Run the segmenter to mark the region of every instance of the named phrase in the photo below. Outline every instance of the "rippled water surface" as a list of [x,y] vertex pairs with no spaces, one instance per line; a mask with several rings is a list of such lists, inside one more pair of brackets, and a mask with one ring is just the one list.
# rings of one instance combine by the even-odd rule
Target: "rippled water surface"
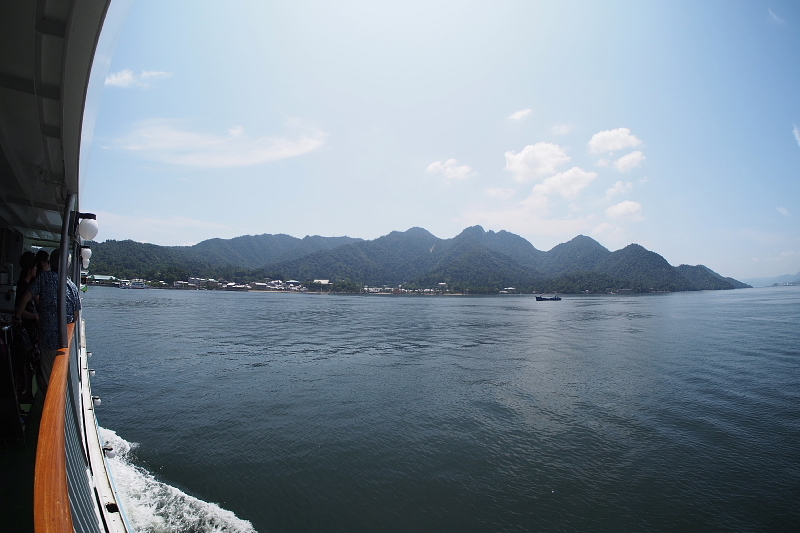
[[[138,484],[132,492],[175,490],[189,501],[214,502],[224,516],[181,527],[197,531],[246,530],[246,520],[259,532],[479,531],[787,531],[800,529],[800,287],[654,295],[565,297],[561,302],[537,302],[531,297],[406,297],[125,290],[92,287],[83,298],[95,392],[104,399],[97,413],[101,424],[135,446],[128,457],[129,465],[162,488]],[[188,513],[188,507],[149,504],[165,513]]]

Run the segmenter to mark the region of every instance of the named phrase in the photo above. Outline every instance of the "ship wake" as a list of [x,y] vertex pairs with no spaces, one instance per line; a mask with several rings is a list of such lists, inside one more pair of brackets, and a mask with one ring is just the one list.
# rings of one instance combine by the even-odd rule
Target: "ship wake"
[[137,533],[256,533],[250,522],[239,518],[232,512],[224,509],[217,505],[195,498],[172,486],[157,480],[153,474],[144,468],[134,464],[131,453],[138,445],[125,440],[111,430],[99,428],[101,438],[105,445],[112,446],[117,455],[107,460],[109,464],[118,495],[128,519]]

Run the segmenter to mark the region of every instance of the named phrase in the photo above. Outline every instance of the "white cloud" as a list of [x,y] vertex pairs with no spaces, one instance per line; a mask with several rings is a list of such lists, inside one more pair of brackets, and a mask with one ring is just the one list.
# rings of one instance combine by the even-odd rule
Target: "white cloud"
[[597,235],[607,235],[611,233],[618,232],[622,229],[621,228],[607,222],[603,222],[592,230],[593,233]]
[[250,166],[301,155],[317,149],[325,144],[328,135],[321,131],[313,130],[292,139],[285,137],[249,137],[240,125],[229,129],[226,136],[188,131],[179,128],[176,121],[161,119],[152,119],[138,124],[131,134],[121,142],[121,148],[139,153],[146,158],[170,164],[209,168],[221,168]]
[[620,203],[610,207],[606,210],[606,214],[611,218],[622,219],[626,218],[631,219],[638,219],[641,214],[642,208],[639,203],[631,201],[624,201]]
[[604,221],[603,223],[596,226],[590,231],[590,235],[602,243],[604,246],[612,248],[620,248],[631,242],[631,236],[625,229],[623,226],[618,226]]
[[[573,197],[598,175],[575,167],[562,173],[550,177],[534,187],[532,194],[520,201],[509,201],[514,191],[510,189],[493,189],[486,192],[503,201],[501,206],[474,206],[465,210],[458,221],[467,225],[481,224],[490,228],[503,229],[521,234],[545,236],[555,239],[571,238],[580,233],[587,233],[596,223],[594,214],[582,216],[576,213],[575,204],[569,206],[570,213],[566,216],[552,217],[550,212],[551,194],[560,194],[567,198]],[[553,245],[557,244],[560,240],[554,240]]]
[[591,234],[597,238],[601,239],[607,243],[615,244],[616,245],[623,244],[627,241],[626,234],[623,228],[619,226],[605,222],[600,224],[591,230]]
[[510,120],[514,120],[518,121],[532,113],[532,109],[528,108],[521,110],[513,113],[507,117]]
[[551,128],[551,133],[556,136],[560,136],[568,134],[572,131],[572,127],[568,125],[556,125]]
[[617,128],[617,129],[601,131],[593,135],[589,143],[590,152],[594,154],[599,153],[615,151],[630,147],[634,147],[640,145],[642,141],[630,133],[630,129],[626,128]]
[[768,8],[768,14],[771,20],[775,23],[779,25],[786,25],[786,22],[775,14],[771,8]]
[[106,77],[105,84],[106,86],[110,85],[120,87],[128,87],[134,85],[136,81],[134,75],[132,71],[128,69],[116,73],[110,74]]
[[109,74],[106,78],[105,85],[109,85],[123,88],[134,87],[139,87],[148,88],[154,80],[166,78],[172,76],[172,72],[152,71],[143,71],[138,75],[129,69],[125,69],[116,73]]
[[510,199],[517,191],[513,189],[495,188],[490,189],[486,189],[486,193],[488,197],[499,198],[505,200]]
[[457,165],[457,159],[449,159],[443,163],[439,161],[430,164],[427,168],[427,172],[443,174],[446,182],[450,182],[456,180],[462,180],[466,179],[474,174],[472,169],[467,165]]
[[540,142],[533,145],[526,146],[520,153],[509,151],[505,152],[506,164],[505,169],[513,172],[513,179],[519,182],[523,182],[542,177],[556,172],[557,167],[571,160],[563,148],[555,144],[546,142]]
[[536,185],[533,190],[534,195],[548,195],[556,193],[568,199],[574,199],[580,191],[590,184],[599,174],[592,172],[588,172],[578,167],[574,167],[566,171],[547,178],[540,184]]
[[559,238],[573,238],[576,234],[588,232],[593,223],[592,217],[549,218],[548,205],[548,197],[534,194],[515,204],[507,205],[497,209],[492,209],[481,206],[471,208],[465,211],[459,220],[462,224],[471,225],[480,224],[490,228],[503,229],[520,234],[547,236],[555,236]]
[[156,71],[143,71],[140,75],[140,79],[146,83],[151,80],[167,78],[172,76],[172,72]]
[[777,207],[777,211],[783,215],[785,216],[789,216],[790,214],[790,212],[787,208],[783,207]]
[[611,162],[607,159],[599,159],[596,163],[597,166],[605,167],[609,167],[611,164]]
[[239,234],[231,227],[215,222],[210,222],[179,216],[127,215],[96,211],[101,230],[98,237],[104,240],[111,239],[132,239],[136,241],[164,245],[184,245],[190,240],[189,245],[209,238],[229,236],[233,237]]
[[109,74],[104,81],[106,86],[128,87],[141,84],[141,83],[136,75],[130,69],[126,69],[116,73]]
[[799,147],[800,145],[800,130],[797,125],[793,125],[793,132],[795,139],[798,144]]
[[606,198],[611,198],[616,195],[625,193],[631,191],[633,187],[633,183],[629,182],[617,181],[613,186],[606,191]]
[[537,214],[542,218],[548,214],[549,204],[549,198],[545,195],[533,193],[531,195],[519,202],[519,205]]
[[[522,234],[543,235],[562,238],[571,237],[579,233],[586,233],[595,224],[593,215],[581,216],[575,213],[577,208],[574,204],[569,206],[569,215],[552,218],[550,212],[551,195],[559,195],[567,199],[573,199],[598,176],[597,173],[585,171],[577,166],[568,170],[551,176],[535,186],[529,196],[518,202],[510,201],[516,191],[512,189],[487,189],[486,194],[494,199],[499,199],[503,205],[477,206],[467,209],[459,221],[469,225],[480,224],[492,228],[504,229]],[[545,170],[551,170],[556,166],[570,160],[561,147],[548,143],[539,143],[527,147],[519,154],[507,152],[507,169],[516,172],[515,179],[522,181],[517,175],[527,178],[540,177]]]
[[613,165],[621,172],[625,172],[630,170],[641,165],[641,162],[647,158],[644,155],[641,151],[635,151],[618,159]]

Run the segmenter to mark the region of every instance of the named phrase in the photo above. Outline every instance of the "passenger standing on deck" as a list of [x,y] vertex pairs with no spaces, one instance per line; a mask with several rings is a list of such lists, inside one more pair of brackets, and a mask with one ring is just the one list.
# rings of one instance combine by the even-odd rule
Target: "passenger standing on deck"
[[[12,353],[12,363],[17,389],[17,393],[20,403],[32,403],[32,363],[38,368],[38,350],[37,343],[39,326],[34,301],[30,300],[21,312],[22,324],[15,328],[13,334]],[[26,251],[21,256],[19,262],[21,270],[16,286],[15,309],[23,297],[28,291],[28,286],[36,276],[37,272],[36,256],[31,251]]]
[[[21,256],[19,262],[21,270],[16,286],[15,309],[18,304],[27,291],[30,283],[36,277],[38,270],[36,261],[36,257],[31,251],[26,251]],[[34,303],[29,301],[21,314],[22,321],[38,320],[38,316],[36,315]]]
[[35,260],[38,272],[43,272],[41,271],[49,270],[49,256],[48,252],[44,251],[45,250],[41,250],[36,253]]
[[[39,250],[36,254],[35,258],[35,262],[37,270],[37,275],[42,272],[50,270],[49,253],[44,250]],[[34,299],[37,308],[39,303],[39,298],[37,295]],[[22,294],[24,295],[24,291]]]
[[[58,310],[58,274],[59,250],[54,250],[49,257],[50,265],[53,270],[46,270],[40,273],[29,286],[27,291],[18,304],[15,311],[15,318],[19,319],[25,306],[32,297],[39,296],[39,319],[40,327],[39,340],[41,356],[41,368],[45,383],[42,384],[42,388],[45,392],[60,344]],[[74,283],[67,278],[66,297],[66,304],[67,324],[75,321],[75,311],[81,309],[81,304],[78,290]]]

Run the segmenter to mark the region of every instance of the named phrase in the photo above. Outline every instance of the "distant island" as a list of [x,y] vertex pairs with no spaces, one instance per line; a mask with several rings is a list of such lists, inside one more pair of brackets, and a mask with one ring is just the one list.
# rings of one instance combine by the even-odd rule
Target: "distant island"
[[793,286],[800,285],[800,272],[793,275],[785,275],[760,278],[753,278],[742,281],[752,286],[756,287],[779,286]]
[[450,239],[440,239],[424,229],[416,227],[403,232],[395,231],[373,240],[339,237],[307,236],[301,239],[281,234],[248,235],[229,239],[210,239],[191,246],[161,246],[127,240],[92,243],[91,273],[155,281],[170,286],[190,278],[207,278],[239,284],[293,279],[309,290],[322,290],[319,280],[330,280],[324,290],[340,292],[363,292],[364,287],[402,288],[410,291],[441,290],[451,293],[489,294],[505,292],[524,293],[562,293],[651,292],[737,289],[751,287],[735,279],[723,276],[702,265],[671,266],[663,257],[634,243],[612,253],[592,238],[580,235],[547,251],[538,250],[526,239],[506,231],[486,231],[480,226],[472,226]]

